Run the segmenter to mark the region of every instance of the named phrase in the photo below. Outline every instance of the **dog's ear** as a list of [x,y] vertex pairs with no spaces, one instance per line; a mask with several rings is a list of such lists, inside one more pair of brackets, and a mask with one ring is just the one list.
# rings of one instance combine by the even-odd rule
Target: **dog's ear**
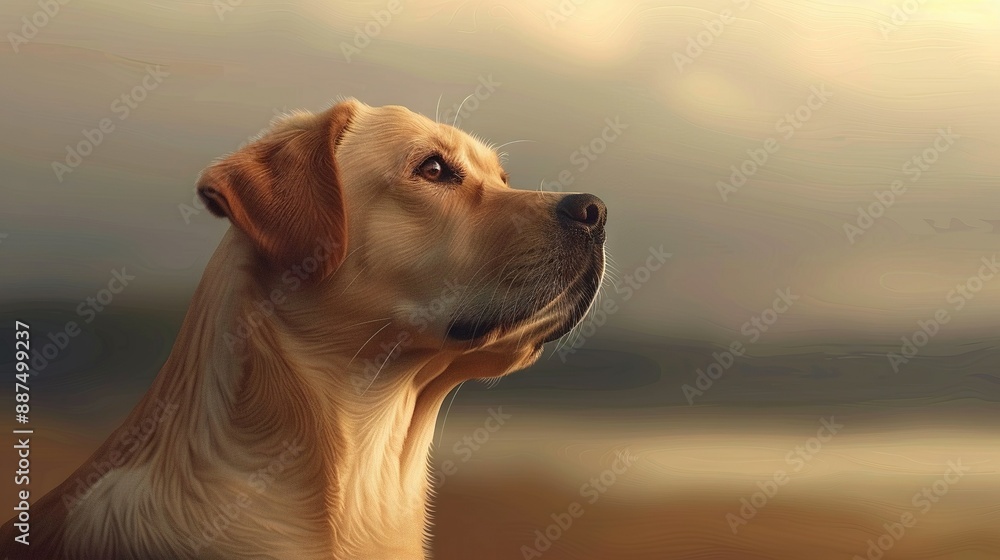
[[309,269],[304,262],[319,255],[326,255],[307,281],[313,284],[329,276],[346,257],[347,243],[346,212],[334,152],[340,139],[358,108],[358,101],[344,101],[319,114],[295,114],[277,123],[264,136],[208,167],[199,178],[197,192],[209,211],[220,217],[226,217],[250,239],[267,262],[280,269],[289,269],[297,265]]

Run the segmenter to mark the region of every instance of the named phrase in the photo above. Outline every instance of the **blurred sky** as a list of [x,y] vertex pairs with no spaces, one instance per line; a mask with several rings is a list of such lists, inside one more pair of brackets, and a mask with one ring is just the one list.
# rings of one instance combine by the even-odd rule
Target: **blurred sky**
[[[561,190],[594,192],[609,204],[609,250],[620,275],[633,274],[659,246],[674,255],[610,319],[618,328],[683,338],[742,339],[741,325],[771,306],[778,288],[801,296],[765,335],[770,342],[898,340],[943,308],[950,314],[939,341],[994,334],[1000,307],[1000,274],[960,308],[947,295],[1000,250],[1000,191],[997,187],[1000,122],[1000,4],[990,1],[927,2],[906,14],[917,2],[766,1],[586,2],[441,1],[388,3],[303,0],[69,2],[48,18],[34,0],[8,0],[0,6],[0,28],[8,39],[0,48],[0,170],[0,301],[82,300],[102,288],[121,266],[138,278],[120,298],[130,304],[188,298],[228,224],[203,212],[185,217],[178,206],[191,203],[195,179],[202,168],[261,130],[276,113],[297,108],[321,110],[339,97],[356,97],[370,105],[399,104],[429,116],[448,115],[470,94],[458,125],[497,144],[521,140],[505,147],[513,186],[532,190],[568,175],[574,182]],[[79,165],[58,178],[52,167],[106,117],[114,127]],[[851,243],[844,228],[898,179],[906,190]],[[768,154],[745,184],[721,197],[719,184],[748,162],[748,150]],[[579,149],[601,136],[609,119],[626,126],[584,170]],[[156,86],[126,110],[121,98],[145,81]],[[933,147],[942,130],[950,130],[954,141]],[[358,38],[365,26],[378,32],[366,43]]]

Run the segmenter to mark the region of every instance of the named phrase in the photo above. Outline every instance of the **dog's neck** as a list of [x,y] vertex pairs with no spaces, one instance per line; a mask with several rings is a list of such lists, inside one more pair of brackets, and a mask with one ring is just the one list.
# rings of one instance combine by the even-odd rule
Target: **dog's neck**
[[[298,557],[371,558],[424,558],[428,459],[438,409],[450,389],[460,381],[458,371],[473,365],[468,354],[401,348],[386,352],[386,341],[396,337],[393,328],[385,328],[377,339],[371,336],[383,323],[369,320],[357,325],[342,317],[315,318],[318,304],[306,283],[260,284],[252,270],[253,255],[240,233],[230,230],[208,267],[169,360],[133,419],[160,403],[179,406],[175,420],[145,446],[153,466],[191,475],[187,483],[204,487],[210,503],[240,503],[249,496],[248,513],[231,522],[230,534],[204,535],[195,544],[225,549],[240,532],[242,523],[294,536],[293,541],[311,543]],[[220,483],[209,488],[205,478]],[[357,341],[370,340],[360,349]]]

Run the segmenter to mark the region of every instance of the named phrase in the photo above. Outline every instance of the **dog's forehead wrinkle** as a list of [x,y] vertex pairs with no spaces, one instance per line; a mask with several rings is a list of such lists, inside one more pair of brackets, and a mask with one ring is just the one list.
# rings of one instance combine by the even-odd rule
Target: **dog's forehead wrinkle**
[[395,152],[402,155],[401,160],[410,165],[418,164],[417,159],[437,153],[468,171],[476,174],[502,177],[503,170],[500,156],[481,137],[466,132],[447,124],[434,122],[426,117],[399,106],[386,106],[375,109],[361,119],[359,135],[368,137],[373,150],[378,146],[395,145],[400,148]]

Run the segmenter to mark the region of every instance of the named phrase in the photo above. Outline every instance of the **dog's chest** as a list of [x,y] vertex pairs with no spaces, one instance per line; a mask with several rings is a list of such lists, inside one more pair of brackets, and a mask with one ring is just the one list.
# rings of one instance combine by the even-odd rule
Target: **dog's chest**
[[[212,488],[199,487],[199,483],[185,483],[176,478],[152,476],[148,466],[111,470],[94,484],[67,516],[64,535],[68,551],[77,551],[85,558],[93,550],[119,550],[123,558],[231,559],[253,557],[298,560],[329,560],[333,557],[333,547],[327,526],[315,515],[302,515],[317,508],[317,504],[295,499],[301,497],[275,488],[272,493],[259,484],[220,484]],[[240,481],[248,476],[220,476],[217,480]],[[108,525],[118,527],[119,531],[107,532]],[[77,543],[89,543],[85,548]]]

